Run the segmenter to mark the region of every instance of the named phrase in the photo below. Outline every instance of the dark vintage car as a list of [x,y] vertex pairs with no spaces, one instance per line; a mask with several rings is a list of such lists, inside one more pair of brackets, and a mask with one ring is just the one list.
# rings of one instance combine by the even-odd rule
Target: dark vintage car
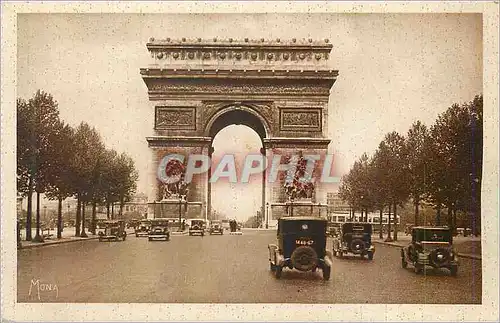
[[412,264],[417,274],[423,271],[427,265],[435,268],[446,268],[450,270],[451,275],[456,276],[458,269],[458,259],[456,251],[453,248],[452,233],[449,227],[430,227],[418,226],[412,228],[412,240],[408,246],[401,249],[401,262],[403,268],[407,268],[409,262]]
[[138,237],[146,237],[148,236],[151,224],[150,220],[143,220],[136,226],[135,231],[135,236]]
[[205,221],[203,220],[196,220],[196,219],[191,221],[191,224],[189,228],[189,236],[195,235],[200,234],[198,235],[204,236],[205,225]]
[[125,225],[125,221],[121,220],[108,220],[101,223],[98,234],[99,238],[99,241],[108,240],[108,241],[113,240],[117,241],[121,239],[125,242],[126,236]]
[[169,223],[168,219],[154,219],[150,220],[150,229],[148,233],[148,239],[149,241],[156,240],[162,240],[169,241],[170,239]]
[[333,254],[337,257],[342,257],[348,253],[359,255],[362,257],[367,256],[369,260],[372,260],[374,255],[375,249],[371,242],[372,229],[372,225],[368,223],[347,222],[342,224],[339,232],[333,239]]
[[214,234],[218,234],[223,235],[224,230],[222,225],[222,221],[220,220],[212,220],[210,224],[209,233],[210,235]]
[[278,220],[277,237],[277,244],[268,244],[270,267],[276,278],[280,278],[282,273],[283,268],[296,269],[303,272],[310,271],[315,272],[319,267],[322,271],[324,280],[329,280],[330,276],[332,263],[326,252],[326,247],[327,235],[326,233],[327,221],[317,217],[283,217]]

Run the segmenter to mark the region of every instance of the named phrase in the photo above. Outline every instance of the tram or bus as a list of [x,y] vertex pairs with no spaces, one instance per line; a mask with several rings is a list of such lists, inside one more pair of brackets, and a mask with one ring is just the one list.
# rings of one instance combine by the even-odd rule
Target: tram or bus
[[[359,213],[355,214],[352,218],[348,213],[332,213],[328,215],[328,220],[331,224],[340,226],[342,223],[351,221],[356,222],[364,222],[364,215],[361,219],[361,214]],[[380,213],[376,212],[368,213],[368,223],[371,223],[373,226],[373,231],[378,232],[380,229]],[[388,213],[384,213],[382,216],[382,227],[384,231],[387,231],[388,221]],[[392,225],[396,223],[393,215],[391,215],[391,223]],[[400,215],[397,216],[398,223],[400,223]]]

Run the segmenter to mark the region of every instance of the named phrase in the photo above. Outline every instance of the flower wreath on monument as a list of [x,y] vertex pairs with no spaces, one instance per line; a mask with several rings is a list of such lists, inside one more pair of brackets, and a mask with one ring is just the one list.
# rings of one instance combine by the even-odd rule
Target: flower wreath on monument
[[[282,177],[285,181],[284,187],[285,189],[285,193],[288,197],[288,200],[291,201],[298,199],[307,198],[312,198],[314,190],[314,185],[311,181],[303,177],[306,175],[307,165],[307,160],[300,154],[297,161],[295,172],[292,178],[288,178],[288,173],[282,173]],[[293,158],[289,156],[285,156],[285,163],[289,164],[293,162]]]
[[174,183],[165,183],[163,186],[164,195],[164,199],[166,199],[175,196],[179,197],[186,196],[189,190],[188,188],[189,184],[184,181],[185,177],[186,167],[180,160],[176,159],[170,159],[167,163],[165,167],[165,173],[168,178],[174,179]]

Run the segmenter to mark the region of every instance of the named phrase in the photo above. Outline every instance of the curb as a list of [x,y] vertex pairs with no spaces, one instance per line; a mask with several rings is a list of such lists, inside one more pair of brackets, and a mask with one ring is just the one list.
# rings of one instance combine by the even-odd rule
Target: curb
[[[482,257],[478,255],[469,254],[461,253],[457,253],[458,257],[463,258],[478,260],[482,260]],[[406,245],[402,245],[397,243],[390,242],[372,241],[374,243],[378,244],[387,245],[389,246],[402,248]]]
[[51,246],[68,243],[84,241],[89,240],[94,240],[99,238],[97,236],[95,237],[82,238],[76,239],[72,239],[57,241],[53,241],[42,243],[36,244],[32,244],[18,248],[18,250],[29,249],[44,247]]

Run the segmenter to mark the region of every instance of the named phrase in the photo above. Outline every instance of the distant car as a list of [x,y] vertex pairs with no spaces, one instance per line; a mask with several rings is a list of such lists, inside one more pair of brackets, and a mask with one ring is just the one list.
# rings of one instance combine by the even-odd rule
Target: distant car
[[405,235],[411,235],[412,229],[414,226],[414,224],[406,224],[405,229]]
[[331,222],[329,222],[327,226],[327,235],[331,237],[334,237],[340,229],[340,228],[339,224]]
[[152,219],[150,222],[150,229],[148,233],[148,239],[149,241],[161,239],[161,240],[170,241],[169,223],[168,219]]
[[103,221],[98,233],[99,241],[108,240],[108,241],[113,240],[117,241],[121,240],[125,241],[127,235],[125,229],[125,221],[121,220],[110,220],[106,221]]
[[138,237],[147,237],[149,233],[151,222],[150,220],[142,220],[135,229],[135,236]]
[[277,238],[277,244],[268,244],[270,269],[274,274],[277,279],[281,277],[283,268],[296,269],[303,272],[310,271],[316,272],[317,268],[322,269],[323,279],[328,281],[330,277],[332,263],[326,252],[326,244],[327,238],[326,231],[327,221],[317,217],[304,217],[286,217],[278,219]]
[[420,273],[424,270],[426,266],[430,266],[434,268],[447,268],[450,272],[452,276],[456,276],[458,271],[458,257],[456,252],[453,247],[452,234],[451,229],[447,227],[429,227],[419,226],[412,228],[412,240],[408,246],[401,249],[401,263],[403,268],[407,268],[409,262],[413,265],[415,273]]
[[223,235],[224,230],[222,226],[222,221],[218,220],[212,220],[210,224],[209,233],[210,235],[217,234]]
[[346,254],[351,253],[362,257],[367,256],[369,260],[372,260],[374,255],[375,249],[371,242],[372,229],[372,225],[368,223],[347,222],[342,224],[341,228],[337,235],[333,239],[333,254],[337,257],[342,257]]
[[200,234],[198,235],[204,236],[205,223],[204,220],[199,220],[193,219],[189,228],[189,236],[196,235]]

